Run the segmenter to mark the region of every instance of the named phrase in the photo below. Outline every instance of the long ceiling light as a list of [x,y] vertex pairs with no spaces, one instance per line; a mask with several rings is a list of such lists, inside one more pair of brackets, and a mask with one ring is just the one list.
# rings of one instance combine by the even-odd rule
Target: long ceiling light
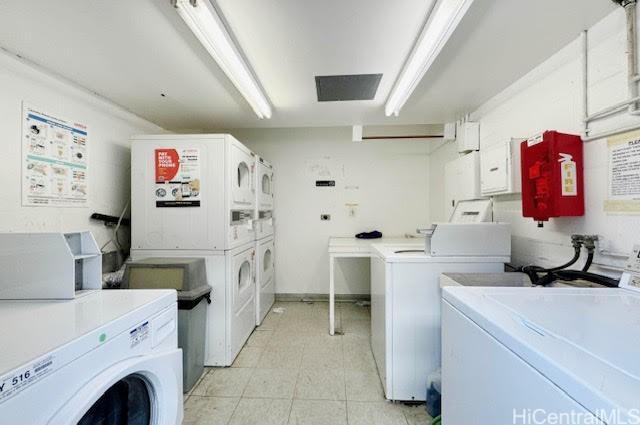
[[441,51],[455,29],[468,10],[474,0],[439,0],[431,13],[426,24],[397,81],[387,101],[385,108],[385,112],[388,117],[393,114],[397,116],[404,105],[420,81],[431,66]]
[[250,105],[260,119],[265,118],[271,118],[272,112],[269,101],[236,47],[222,20],[208,0],[174,0],[173,2],[180,16]]

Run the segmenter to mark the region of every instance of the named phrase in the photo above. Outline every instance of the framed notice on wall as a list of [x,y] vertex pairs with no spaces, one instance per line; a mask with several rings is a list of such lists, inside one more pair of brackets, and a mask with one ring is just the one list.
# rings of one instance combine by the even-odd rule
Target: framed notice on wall
[[177,149],[169,148],[155,149],[155,180],[156,188],[155,193],[156,207],[178,207],[201,207],[201,159],[199,149],[195,148]]
[[87,160],[88,142],[87,126],[76,121],[66,119],[30,105],[23,103],[22,124],[22,206],[85,207],[88,201],[88,164]]
[[604,206],[606,211],[610,213],[629,214],[640,214],[640,131],[632,132],[609,138],[607,143],[608,151],[608,195]]

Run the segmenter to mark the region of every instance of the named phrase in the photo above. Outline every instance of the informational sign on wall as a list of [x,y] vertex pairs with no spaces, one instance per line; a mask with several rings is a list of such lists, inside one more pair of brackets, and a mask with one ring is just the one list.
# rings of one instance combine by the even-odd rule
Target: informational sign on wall
[[88,164],[87,160],[88,134],[86,125],[51,114],[23,103],[22,132],[22,205],[29,206],[82,207],[88,203]]
[[640,131],[636,131],[609,138],[608,143],[609,166],[608,173],[608,198],[605,202],[605,211],[615,213],[621,213],[636,214],[640,213]]
[[199,148],[183,149],[164,148],[155,150],[155,178],[156,188],[155,193],[156,207],[201,207],[201,161]]

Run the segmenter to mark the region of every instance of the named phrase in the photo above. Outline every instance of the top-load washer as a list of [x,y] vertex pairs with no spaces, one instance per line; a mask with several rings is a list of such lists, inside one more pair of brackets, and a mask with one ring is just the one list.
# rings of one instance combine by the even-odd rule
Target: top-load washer
[[0,343],[3,348],[0,354],[0,424],[62,425],[77,424],[118,423],[164,425],[177,425],[183,421],[182,369],[182,352],[177,347],[177,307],[175,291],[163,290],[94,291],[72,300],[56,301],[0,301],[0,319],[5,325],[0,333]]
[[636,246],[630,256],[618,288],[497,288],[452,286],[443,289],[443,363],[442,374],[443,418],[451,424],[553,423],[622,425],[640,422],[640,367],[637,360],[640,356],[640,246]]
[[255,193],[256,199],[255,222],[255,240],[261,240],[274,234],[273,210],[274,204],[273,179],[274,173],[272,165],[262,158],[258,156],[255,163],[256,170],[255,175]]
[[132,249],[185,249],[226,250],[235,248],[254,240],[253,224],[255,205],[254,154],[229,134],[195,134],[191,135],[145,135],[132,137],[131,183],[132,189]]

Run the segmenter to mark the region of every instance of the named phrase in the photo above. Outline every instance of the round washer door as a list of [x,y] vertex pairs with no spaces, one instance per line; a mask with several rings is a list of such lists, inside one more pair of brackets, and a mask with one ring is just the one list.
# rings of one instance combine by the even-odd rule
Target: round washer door
[[[117,364],[103,371],[92,379],[52,417],[48,424],[55,425],[106,423],[113,425],[174,425],[182,420],[182,390],[181,375],[175,373],[175,365],[182,363],[182,350],[169,350],[161,353],[132,358]],[[99,422],[105,415],[109,415],[107,422]]]

